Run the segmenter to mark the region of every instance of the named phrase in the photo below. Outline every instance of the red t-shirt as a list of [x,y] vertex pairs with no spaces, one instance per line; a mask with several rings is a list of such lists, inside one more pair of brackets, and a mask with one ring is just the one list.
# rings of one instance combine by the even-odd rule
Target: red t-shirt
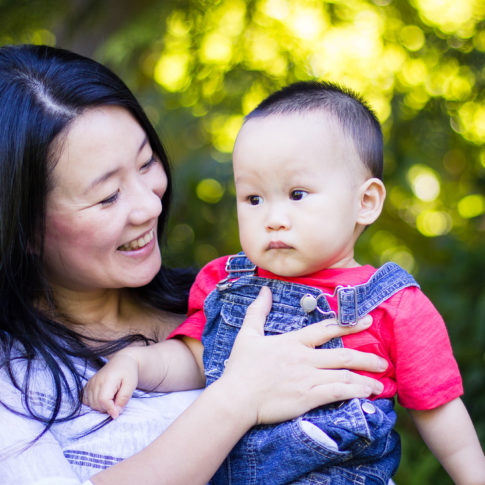
[[[342,337],[344,347],[374,353],[385,358],[389,364],[387,370],[380,374],[358,372],[376,378],[384,384],[384,392],[377,397],[392,397],[397,394],[399,401],[404,407],[421,410],[435,408],[460,396],[463,392],[461,377],[454,357],[444,321],[436,309],[425,295],[415,286],[400,291],[385,301],[370,313],[374,322],[368,330]],[[225,266],[228,255],[208,263],[199,273],[191,289],[189,300],[188,318],[170,334],[169,338],[179,335],[192,337],[200,341],[205,323],[203,308],[204,302],[209,293],[214,290],[217,283],[227,276]],[[369,280],[377,269],[368,265],[352,268],[325,269],[307,276],[291,278],[278,276],[258,268],[258,276],[312,286],[332,295],[337,285],[359,285]],[[337,311],[336,297],[327,299],[332,310]]]

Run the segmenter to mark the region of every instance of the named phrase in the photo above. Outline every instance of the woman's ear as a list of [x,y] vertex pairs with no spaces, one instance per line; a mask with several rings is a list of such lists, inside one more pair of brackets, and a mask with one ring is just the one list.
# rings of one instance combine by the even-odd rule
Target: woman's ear
[[366,226],[370,225],[377,220],[382,210],[382,209],[386,195],[386,190],[382,181],[377,178],[369,178],[360,187],[359,191],[360,195],[360,205],[357,219],[357,223]]

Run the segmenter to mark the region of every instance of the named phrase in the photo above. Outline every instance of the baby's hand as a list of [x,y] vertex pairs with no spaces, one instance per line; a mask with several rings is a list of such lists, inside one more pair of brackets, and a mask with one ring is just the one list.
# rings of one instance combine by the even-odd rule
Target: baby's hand
[[83,391],[83,403],[95,410],[105,412],[115,419],[119,416],[122,410],[131,397],[138,384],[138,360],[125,349],[113,355],[110,359],[88,382]]

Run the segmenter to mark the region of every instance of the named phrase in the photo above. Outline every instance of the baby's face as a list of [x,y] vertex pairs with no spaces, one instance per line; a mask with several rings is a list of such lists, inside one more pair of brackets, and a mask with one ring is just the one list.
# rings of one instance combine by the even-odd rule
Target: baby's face
[[331,267],[350,267],[356,265],[353,249],[360,230],[356,227],[360,206],[359,187],[368,177],[351,140],[343,134],[338,124],[321,111],[288,115],[273,115],[263,118],[253,118],[245,124],[237,138],[233,157],[240,239],[243,250],[257,266],[281,276],[299,276]]

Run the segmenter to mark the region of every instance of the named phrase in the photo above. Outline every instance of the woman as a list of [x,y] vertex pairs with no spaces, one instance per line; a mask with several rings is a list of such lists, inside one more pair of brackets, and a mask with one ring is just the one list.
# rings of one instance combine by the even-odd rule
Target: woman
[[171,270],[161,265],[159,242],[168,212],[171,189],[168,161],[158,137],[133,95],[115,75],[98,63],[66,51],[43,46],[7,46],[0,49],[0,306],[0,401],[0,484],[78,484],[91,477],[91,484],[154,483],[205,484],[234,444],[253,425],[290,419],[318,405],[352,397],[364,397],[380,390],[380,385],[372,379],[338,369],[347,368],[380,371],[383,365],[377,357],[350,351],[314,350],[316,346],[335,336],[364,328],[364,323],[351,330],[316,324],[296,333],[264,338],[261,327],[271,302],[268,294],[261,295],[249,312],[223,377],[203,392],[197,391],[137,395],[117,420],[109,422],[102,415],[81,406],[82,387],[109,354],[125,346],[161,341],[182,320],[193,275],[186,270]]

